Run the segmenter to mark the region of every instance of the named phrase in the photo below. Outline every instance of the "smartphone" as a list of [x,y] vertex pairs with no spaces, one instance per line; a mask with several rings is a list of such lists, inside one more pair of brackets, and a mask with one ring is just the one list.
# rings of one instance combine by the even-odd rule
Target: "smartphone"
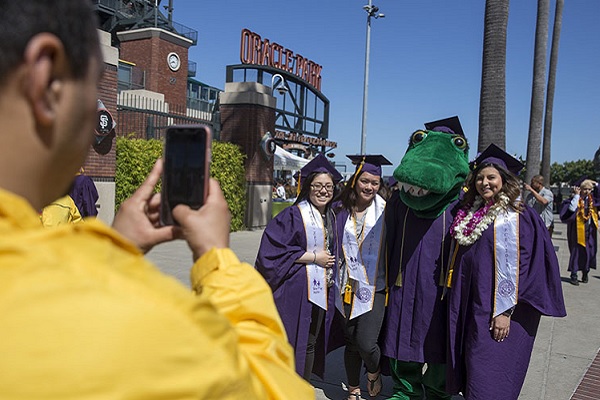
[[176,225],[172,215],[172,209],[179,204],[185,204],[194,209],[198,209],[204,204],[208,191],[208,183],[210,175],[209,167],[211,158],[212,131],[210,127],[205,125],[175,125],[167,128],[165,137],[164,154],[164,162],[162,180],[160,219],[162,225]]

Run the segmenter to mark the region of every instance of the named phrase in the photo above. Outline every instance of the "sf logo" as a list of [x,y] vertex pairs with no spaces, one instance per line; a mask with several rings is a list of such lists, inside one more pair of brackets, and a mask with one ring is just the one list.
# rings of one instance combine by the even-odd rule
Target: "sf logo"
[[100,129],[103,131],[105,131],[109,125],[109,119],[107,115],[103,114],[101,115],[100,116]]

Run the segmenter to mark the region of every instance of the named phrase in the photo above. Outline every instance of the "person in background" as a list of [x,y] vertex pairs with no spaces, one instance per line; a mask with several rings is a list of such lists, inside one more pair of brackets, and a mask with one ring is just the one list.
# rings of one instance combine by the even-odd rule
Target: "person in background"
[[276,198],[278,201],[282,201],[286,200],[286,193],[285,189],[281,180],[278,180],[276,186]]
[[559,187],[557,193],[554,197],[554,211],[555,213],[559,213],[560,209],[560,205],[561,207],[563,200],[562,189],[563,188]]
[[76,205],[70,195],[65,195],[44,207],[40,216],[43,227],[55,227],[67,224],[76,224],[83,221],[82,217]]
[[[272,399],[314,399],[314,390],[294,372],[293,354],[267,284],[251,266],[240,262],[229,248],[230,211],[217,181],[211,179],[206,204],[197,211],[180,204],[172,212],[179,226],[159,226],[160,194],[152,194],[163,169],[159,160],[142,186],[122,205],[111,229],[96,218],[57,229],[43,229],[37,212],[68,191],[76,173],[83,164],[92,145],[97,116],[98,84],[104,69],[95,14],[89,0],[0,0],[0,119],[2,123],[0,157],[0,279],[2,283],[0,330],[0,390],[4,399]],[[185,239],[192,252],[191,290],[165,275],[143,257],[154,245],[177,238]]]
[[336,283],[336,305],[344,317],[344,329],[346,345],[344,355],[345,368],[348,384],[349,400],[361,399],[360,377],[363,362],[366,366],[369,396],[377,396],[382,389],[381,370],[381,352],[378,341],[385,311],[386,287],[386,275],[384,253],[381,249],[384,238],[384,211],[386,202],[378,193],[382,185],[382,165],[392,165],[383,155],[358,155],[348,157],[357,165],[356,170],[343,190],[336,199],[333,208],[337,218],[337,231],[338,245],[342,250],[340,261],[340,273]]
[[330,206],[334,196],[335,185],[342,177],[325,156],[319,154],[300,170],[297,180],[301,189],[294,204],[281,211],[266,227],[262,236],[255,264],[256,269],[264,277],[271,288],[275,302],[283,321],[289,342],[295,350],[297,372],[309,382],[313,373],[323,377],[330,330],[335,314],[335,294],[332,288],[335,279],[338,254],[335,226],[335,216]]
[[92,179],[84,173],[83,169],[82,167],[77,175],[76,175],[69,194],[73,200],[82,217],[94,217],[98,215],[98,212],[96,204],[99,198],[97,189]]
[[520,162],[492,143],[475,160],[471,177],[467,183],[467,190],[462,200],[463,206],[457,214],[450,228],[454,243],[448,275],[448,282],[451,287],[448,293],[448,369],[447,388],[452,395],[461,392],[466,400],[482,399],[491,400],[517,400],[526,375],[541,315],[560,317],[566,316],[558,262],[550,235],[539,215],[520,201],[520,181],[516,175],[524,167]]
[[577,274],[580,270],[582,273],[582,283],[588,283],[590,269],[596,269],[597,265],[597,241],[599,224],[598,222],[599,216],[598,212],[600,205],[600,197],[598,193],[598,183],[589,179],[582,178],[575,182],[573,189],[573,195],[569,198],[563,201],[559,213],[561,221],[567,223],[567,238],[570,254],[568,270],[570,273],[570,283],[574,285],[579,285]]
[[286,182],[284,186],[286,198],[287,202],[291,202],[295,201],[296,193],[296,188],[291,184],[290,180],[286,180]]
[[525,202],[528,206],[534,209],[540,216],[551,235],[552,235],[554,227],[553,204],[554,196],[551,190],[544,187],[544,177],[541,175],[535,175],[531,180],[531,185],[524,183],[524,188],[528,193],[526,197]]

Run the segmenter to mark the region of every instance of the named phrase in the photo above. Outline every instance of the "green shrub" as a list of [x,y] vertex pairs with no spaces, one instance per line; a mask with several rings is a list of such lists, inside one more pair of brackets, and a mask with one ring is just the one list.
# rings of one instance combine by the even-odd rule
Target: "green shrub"
[[[157,159],[161,157],[163,144],[160,140],[154,139],[147,140],[131,138],[116,137],[116,161],[115,184],[115,212],[118,210],[122,202],[132,195],[134,191],[138,188],[148,175]],[[156,193],[160,191],[160,181],[155,189]]]
[[[150,172],[155,162],[162,154],[163,143],[159,140],[153,139],[148,140],[142,139],[118,137],[116,141],[115,206],[115,213],[119,208],[122,202],[133,194]],[[244,155],[239,147],[230,143],[213,141],[212,148],[211,176],[218,180],[222,189],[232,215],[231,226],[232,232],[244,229],[244,213],[246,208]],[[160,181],[154,191],[160,192]]]
[[218,180],[220,184],[229,207],[232,216],[231,225],[231,231],[235,232],[244,229],[244,215],[246,207],[245,174],[244,161],[245,157],[240,148],[232,143],[213,141],[212,148],[211,176]]

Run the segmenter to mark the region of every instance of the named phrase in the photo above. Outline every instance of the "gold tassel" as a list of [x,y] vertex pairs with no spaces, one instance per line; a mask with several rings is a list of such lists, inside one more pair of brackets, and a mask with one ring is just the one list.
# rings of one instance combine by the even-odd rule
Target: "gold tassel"
[[356,180],[362,169],[365,162],[365,158],[364,156],[356,171],[354,175],[353,180],[351,186],[353,189],[355,186]]
[[297,186],[296,193],[297,197],[299,196],[301,189],[301,171],[299,171],[298,175]]
[[447,288],[451,288],[453,271],[459,246],[457,245],[454,250],[452,257],[451,263],[449,267],[447,275],[446,286]]
[[403,255],[404,245],[406,230],[406,223],[409,209],[407,206],[406,211],[404,218],[402,232],[402,239],[400,251],[400,259],[398,265],[398,273],[397,278],[395,282],[395,286],[400,287],[402,287],[402,269]]
[[344,303],[349,304],[351,304],[352,296],[352,288],[350,284],[348,282],[345,287],[344,298]]

